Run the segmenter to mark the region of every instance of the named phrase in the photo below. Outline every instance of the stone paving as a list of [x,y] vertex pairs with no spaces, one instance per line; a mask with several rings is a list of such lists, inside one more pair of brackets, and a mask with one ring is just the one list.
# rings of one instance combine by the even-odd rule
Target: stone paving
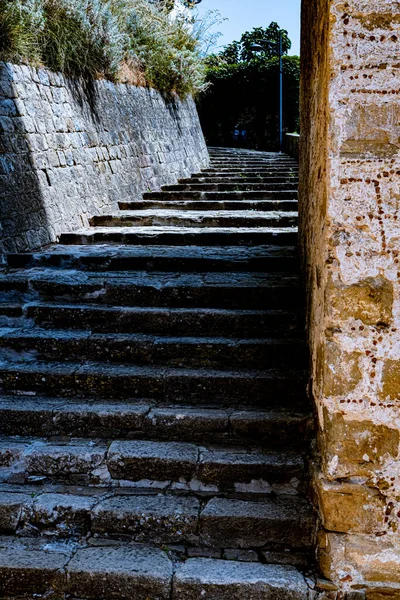
[[145,193],[141,204],[121,201],[120,212],[92,219],[90,227],[61,235],[60,244],[35,253],[8,255],[8,270],[0,276],[3,301],[0,307],[0,431],[0,597],[106,599],[299,600],[336,597],[336,592],[311,576],[315,521],[308,499],[307,461],[312,427],[311,409],[305,395],[307,359],[296,246],[297,163],[285,155],[211,148],[211,167],[159,192]]

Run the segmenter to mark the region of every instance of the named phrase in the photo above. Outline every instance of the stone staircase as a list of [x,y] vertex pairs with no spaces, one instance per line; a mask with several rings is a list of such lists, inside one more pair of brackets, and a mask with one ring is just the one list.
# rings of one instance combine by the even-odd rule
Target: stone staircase
[[1,304],[0,309],[0,597],[141,600],[301,600],[312,597],[304,576],[311,559],[315,521],[307,498],[307,456],[312,420],[305,393],[307,363],[296,250],[297,194],[297,164],[286,155],[211,148],[211,167],[161,191],[145,193],[142,202],[122,203],[118,214],[92,217],[92,228],[62,235],[59,244],[44,251],[8,256],[8,270],[0,275]]

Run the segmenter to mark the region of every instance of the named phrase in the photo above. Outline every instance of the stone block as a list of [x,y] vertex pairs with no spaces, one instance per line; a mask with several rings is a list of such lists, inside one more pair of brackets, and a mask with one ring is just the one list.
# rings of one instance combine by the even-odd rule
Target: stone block
[[162,600],[169,600],[172,574],[172,565],[164,552],[154,548],[142,546],[130,546],[106,547],[96,547],[79,550],[68,565],[67,584],[67,590],[73,597],[97,600],[101,598],[112,598],[116,600],[146,600],[150,598]]
[[362,372],[360,368],[359,361],[361,354],[358,352],[343,352],[335,342],[326,342],[324,349],[321,351],[323,363],[323,392],[326,397],[335,396],[345,396],[356,388],[362,379]]
[[364,584],[366,588],[374,587],[389,587],[393,584],[398,584],[399,580],[398,575],[400,571],[400,544],[397,536],[386,535],[382,536],[370,535],[344,534],[321,532],[319,536],[319,563],[324,576],[341,585],[345,583],[347,587],[352,588]]
[[100,534],[114,533],[127,534],[136,541],[150,542],[160,544],[193,543],[197,540],[197,528],[200,505],[199,501],[193,497],[182,497],[169,495],[139,496],[127,495],[108,499],[97,505],[93,511],[92,520],[93,531]]
[[174,576],[172,600],[190,600],[194,598],[201,598],[205,600],[308,600],[308,588],[303,577],[295,568],[287,566],[263,565],[256,563],[236,562],[199,558],[189,560],[178,568]]
[[355,420],[351,415],[347,417],[340,412],[329,413],[328,409],[324,409],[324,417],[322,437],[323,448],[324,474],[327,479],[361,476],[369,476],[379,469],[386,459],[397,459],[399,452],[400,431],[383,424],[376,424],[370,420]]
[[20,547],[4,546],[0,547],[0,587],[3,597],[13,597],[17,596],[30,597],[35,597],[39,595],[46,595],[51,592],[57,596],[65,591],[65,573],[64,568],[70,557],[60,552],[43,552],[21,544]]
[[326,530],[341,533],[353,533],[374,534],[385,530],[385,520],[386,498],[378,491],[365,485],[345,482],[330,482],[320,477],[315,477],[314,486],[317,496],[317,503],[323,526]]
[[327,291],[327,301],[332,310],[332,317],[334,321],[339,323],[351,318],[360,321],[366,325],[390,325],[393,315],[393,283],[381,276],[374,278],[370,277],[351,285],[345,285],[341,283],[331,282]]

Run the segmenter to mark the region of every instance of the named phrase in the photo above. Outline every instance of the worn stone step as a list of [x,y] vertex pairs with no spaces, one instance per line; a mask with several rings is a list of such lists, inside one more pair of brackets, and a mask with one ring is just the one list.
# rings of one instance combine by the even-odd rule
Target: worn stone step
[[39,362],[9,362],[0,364],[0,380],[5,393],[27,392],[53,396],[93,398],[109,398],[118,399],[151,397],[164,403],[209,404],[216,403],[222,406],[259,406],[264,408],[304,406],[306,379],[304,371],[292,369],[248,370],[237,371],[202,369],[116,365],[96,362],[66,363],[38,361]]
[[120,210],[135,210],[162,209],[186,211],[208,210],[213,211],[262,211],[266,212],[277,211],[297,211],[298,205],[297,200],[234,200],[230,201],[208,200],[179,200],[166,202],[159,200],[154,201],[143,201],[119,202],[119,206]]
[[227,181],[227,177],[217,177],[214,175],[207,175],[203,173],[199,173],[187,178],[178,179],[178,184],[186,184],[190,185],[195,184],[211,184],[215,185],[222,184],[264,184],[265,188],[270,184],[284,184],[289,183],[294,184],[298,184],[298,178],[292,175],[284,176],[278,176],[265,177],[254,175],[231,176]]
[[207,408],[199,408],[182,405],[160,406],[152,399],[142,399],[126,402],[106,400],[85,401],[37,396],[31,397],[7,395],[0,397],[0,431],[2,435],[33,436],[61,436],[130,439],[128,438],[174,441],[223,443],[229,445],[243,444],[247,445],[256,443],[270,449],[299,447],[305,450],[312,427],[312,417],[310,412],[283,410],[272,411],[223,409],[219,407]]
[[0,443],[0,482],[5,483],[60,483],[66,485],[91,485],[112,488],[133,481],[138,489],[167,489],[186,492],[209,493],[219,492],[263,495],[272,493],[295,495],[303,491],[304,471],[305,467],[303,455],[297,451],[289,450],[269,451],[265,449],[222,445],[197,445],[193,443],[168,441],[128,440],[103,441],[82,438],[51,440],[44,438],[7,438],[3,436]]
[[[81,488],[78,495],[74,490],[49,491],[39,488],[36,494],[12,491],[12,485],[0,486],[0,534],[20,533],[29,529],[32,535],[57,535],[61,538],[73,535],[91,535],[117,538],[122,536],[136,542],[161,545],[170,544],[184,544],[206,548],[222,548],[261,549],[276,545],[282,549],[306,550],[310,548],[313,529],[313,518],[311,508],[305,500],[296,496],[267,497],[252,501],[235,498],[216,497],[200,500],[197,496],[167,493],[138,494],[128,488],[119,488],[117,493],[100,494],[90,493],[90,488]],[[69,531],[65,528],[66,521],[69,526]]]
[[9,281],[27,280],[33,299],[71,301],[88,303],[133,306],[173,307],[238,308],[248,309],[257,308],[289,308],[301,304],[302,293],[298,276],[292,273],[247,273],[243,272],[225,273],[149,273],[142,271],[120,272],[82,272],[71,270],[32,269],[28,271],[17,272],[9,276]]
[[117,306],[99,306],[86,304],[42,303],[33,302],[26,306],[27,318],[33,320],[42,327],[76,329],[88,329],[93,332],[136,333],[167,335],[223,336],[231,338],[245,337],[262,338],[266,336],[284,338],[301,336],[303,332],[301,313],[296,310],[269,310],[205,309],[133,307]]
[[[297,247],[291,246],[226,247],[216,248],[212,247],[182,246],[154,246],[122,246],[118,247],[101,245],[75,246],[55,245],[47,250],[21,254],[11,254],[6,257],[10,269],[45,267],[67,269],[114,271],[139,271],[197,272],[246,271],[281,272],[298,270]],[[16,305],[2,305],[5,311],[12,310],[20,317],[21,306]],[[0,315],[2,309],[0,304]]]
[[66,543],[50,544],[46,541],[38,541],[27,538],[18,539],[0,538],[0,574],[1,592],[3,597],[52,597],[59,598],[70,597],[94,600],[101,598],[112,598],[116,600],[144,600],[151,598],[162,600],[170,600],[173,566],[164,550],[142,545],[114,544],[98,541],[96,545],[80,546]]
[[271,544],[276,544],[297,549],[310,547],[313,524],[312,514],[308,503],[297,497],[283,497],[253,501],[247,501],[236,499],[214,498],[204,503],[193,497],[177,496],[161,494],[156,496],[147,496],[119,495],[101,502],[91,511],[91,531],[102,536],[117,534],[128,535],[138,542],[151,542],[157,544],[176,544],[183,543],[218,548],[261,548]]
[[[21,323],[23,315],[22,303],[18,304],[10,303],[0,303],[0,327],[12,327],[17,326]],[[289,268],[289,260],[287,265]]]
[[233,227],[288,227],[297,226],[298,218],[298,213],[286,211],[236,210],[181,210],[166,208],[162,209],[149,209],[145,211],[134,210],[108,215],[98,215],[90,218],[91,226],[130,227],[158,226],[169,227]]
[[236,245],[240,246],[273,245],[297,245],[298,237],[298,232],[296,227],[280,228],[274,227],[268,228],[264,227],[252,228],[222,228],[210,227],[206,228],[186,227],[148,227],[125,227],[100,227],[84,228],[76,231],[60,234],[60,244],[72,244],[76,245],[93,244],[158,245],[178,245],[215,246],[219,247]]
[[287,180],[280,183],[268,181],[268,183],[262,182],[250,182],[241,180],[243,181],[215,183],[217,182],[202,182],[196,183],[191,181],[187,183],[173,184],[162,186],[161,191],[219,191],[223,192],[238,191],[262,191],[266,190],[270,191],[289,190],[297,190],[297,186],[296,182],[287,181]]
[[294,567],[278,565],[263,565],[256,563],[241,563],[233,561],[222,561],[206,558],[192,558],[183,564],[174,576],[172,596],[173,600],[193,600],[204,597],[217,600],[306,600],[310,597],[308,587],[302,574]]
[[266,156],[244,155],[240,156],[234,155],[226,155],[210,154],[210,163],[212,164],[216,163],[229,164],[233,163],[243,165],[243,164],[252,163],[256,164],[263,163],[271,163],[275,164],[290,163],[297,164],[297,160],[287,155],[283,155],[278,157],[273,156],[273,157]]
[[300,339],[248,339],[197,337],[164,337],[127,333],[93,333],[83,330],[52,330],[35,327],[26,329],[16,328],[0,329],[0,361],[17,359],[27,361],[52,360],[55,355],[60,360],[71,362],[89,359],[96,361],[143,365],[168,365],[172,367],[235,368],[249,369],[297,366],[299,368],[307,366],[306,344]]
[[66,541],[51,545],[46,539],[14,538],[3,535],[0,539],[0,578],[2,594],[5,598],[28,597],[71,597],[92,600],[103,598],[112,598],[116,600],[195,600],[206,595],[216,600],[308,600],[308,588],[304,578],[295,567],[219,560],[206,558],[192,558],[174,567],[166,552],[155,547],[100,539],[76,547]]
[[205,192],[197,191],[178,191],[174,192],[170,191],[156,192],[146,192],[143,196],[143,200],[164,200],[167,202],[171,200],[239,200],[243,199],[252,200],[282,200],[297,199],[297,190],[289,189],[280,190],[246,191],[228,191],[230,192],[216,191]]
[[186,443],[170,442],[114,441],[108,449],[107,464],[112,477],[117,480],[140,482],[172,482],[172,488],[186,490],[189,481],[189,489],[196,489],[204,491],[216,491],[250,493],[267,493],[276,490],[282,493],[295,493],[304,477],[304,458],[297,453],[265,451],[213,446],[209,448]]
[[277,172],[280,176],[284,176],[287,174],[299,174],[299,169],[298,165],[276,165],[271,164],[267,165],[254,167],[238,166],[231,166],[233,167],[223,166],[219,167],[211,166],[199,172],[191,174],[192,177],[216,176],[217,173],[221,173],[224,176],[229,173],[233,176],[240,177],[244,174],[250,174],[250,176],[276,176]]

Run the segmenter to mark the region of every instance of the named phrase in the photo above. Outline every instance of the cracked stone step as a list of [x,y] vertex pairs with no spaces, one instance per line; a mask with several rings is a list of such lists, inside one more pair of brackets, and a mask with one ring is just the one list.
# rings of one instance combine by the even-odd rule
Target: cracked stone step
[[185,183],[173,184],[162,186],[160,190],[168,192],[171,191],[220,191],[224,192],[235,191],[254,191],[297,190],[297,186],[296,182],[286,181],[280,182],[250,182],[241,180],[243,181],[215,183],[217,182],[201,182],[197,183],[192,181]]
[[0,396],[0,433],[6,436],[51,436],[137,438],[144,438],[156,440],[190,441],[232,444],[259,444],[266,448],[275,449],[279,447],[306,447],[313,424],[312,417],[306,405],[302,412],[299,406],[295,411],[259,411],[213,408],[196,408],[182,405],[158,406],[153,399],[143,399],[128,402],[68,400],[61,398]]
[[194,497],[159,494],[150,496],[118,495],[100,502],[91,512],[91,530],[101,536],[116,534],[131,536],[135,541],[159,544],[173,544],[182,543],[199,545],[203,547],[260,548],[276,542],[287,548],[310,548],[313,529],[313,521],[310,507],[306,501],[295,497],[283,497],[253,501],[246,501],[235,499],[213,498],[201,506],[200,501]]
[[233,561],[223,561],[204,558],[193,558],[185,562],[174,574],[172,600],[194,600],[202,597],[219,600],[308,600],[308,587],[302,574],[295,567],[276,565],[263,565],[256,563],[244,563]]
[[292,369],[237,371],[202,369],[190,369],[163,367],[143,367],[90,362],[78,363],[38,362],[9,362],[0,366],[0,381],[5,392],[26,392],[67,397],[76,396],[86,398],[136,398],[151,397],[167,403],[193,403],[231,405],[247,405],[271,408],[278,406],[292,407],[305,399],[306,375],[304,371]]
[[303,336],[301,314],[299,310],[243,310],[235,309],[179,308],[104,306],[89,304],[39,303],[32,302],[26,306],[27,319],[35,321],[38,326],[47,328],[87,329],[93,332],[128,333],[136,333],[162,335],[170,335],[223,336],[231,338],[263,338],[267,336],[273,338],[293,338]]
[[192,211],[188,210],[184,211],[168,209],[151,209],[144,211],[128,211],[117,214],[93,216],[90,220],[91,226],[130,227],[156,226],[173,227],[233,227],[288,227],[297,226],[298,212],[280,211],[271,211],[267,212],[257,211],[231,211],[225,210],[221,211],[203,210]]
[[120,534],[131,537],[134,541],[164,545],[165,544],[197,544],[199,540],[198,529],[201,504],[199,500],[192,496],[179,496],[159,494],[150,496],[118,495],[100,502],[91,513],[91,529],[93,533],[101,536]]
[[[21,254],[10,254],[7,258],[8,266],[12,269],[46,268],[112,271],[132,271],[205,272],[241,271],[248,272],[258,271],[269,272],[298,270],[298,254],[296,246],[221,247],[217,249],[213,247],[189,246],[140,246],[136,247],[126,246],[108,246],[100,245],[68,246],[56,245],[47,250]],[[21,316],[21,305],[0,305],[0,313]]]
[[297,190],[288,189],[278,190],[249,191],[209,192],[194,191],[160,192],[147,192],[143,194],[143,200],[164,200],[168,202],[170,200],[231,200],[249,199],[270,200],[284,200],[297,199]]
[[274,491],[291,494],[295,493],[304,477],[304,461],[301,455],[295,453],[279,452],[281,453],[253,451],[224,447],[213,447],[209,449],[187,443],[177,442],[127,441],[114,441],[109,448],[107,462],[111,474],[114,479],[142,483],[150,482],[167,483],[173,482],[172,488],[186,490],[220,491],[248,493],[266,493]]
[[307,367],[306,343],[301,340],[291,339],[282,340],[274,339],[247,339],[243,340],[231,338],[160,337],[148,336],[138,334],[98,333],[93,334],[87,331],[73,331],[41,329],[37,327],[28,329],[0,329],[0,360],[15,360],[34,361],[52,360],[56,354],[59,361],[73,362],[89,358],[93,361],[120,362],[125,364],[148,365],[168,365],[172,367],[227,368],[256,369],[267,364],[269,368],[285,366]]
[[106,460],[107,444],[102,442],[95,442],[87,440],[75,440],[71,442],[48,442],[44,439],[36,438],[27,438],[23,441],[17,441],[3,437],[0,446],[0,478],[2,482],[14,483],[16,481],[20,483],[35,481],[41,482],[48,479],[76,485],[100,484],[104,482],[104,467]]
[[74,232],[62,233],[60,237],[60,243],[73,245],[98,244],[105,243],[109,244],[142,245],[178,245],[215,246],[219,247],[236,245],[243,246],[252,246],[269,244],[286,246],[291,245],[296,245],[298,240],[298,230],[294,227],[280,228],[276,227],[238,228],[240,227],[225,228],[209,227],[205,228],[187,227],[170,227],[149,226],[145,227],[100,227],[84,228]]
[[108,445],[104,442],[85,439],[74,439],[70,441],[49,441],[39,438],[26,438],[23,442],[3,437],[0,446],[0,478],[3,483],[56,482],[71,485],[109,485],[113,482],[135,482],[137,488],[172,489],[179,491],[206,492],[232,492],[246,494],[266,494],[273,493],[295,495],[303,489],[304,471],[304,459],[300,453],[286,450],[272,451],[225,445],[206,447],[179,441],[117,440]]
[[243,272],[225,273],[149,273],[141,271],[122,272],[82,272],[71,270],[32,269],[26,273],[22,271],[9,276],[15,280],[27,278],[31,293],[37,296],[33,299],[70,301],[129,306],[227,308],[251,309],[256,308],[277,308],[286,309],[301,304],[302,292],[298,275],[293,273],[249,273]]
[[144,201],[118,202],[120,210],[130,210],[167,209],[186,211],[208,210],[213,211],[291,211],[297,211],[298,205],[298,200],[195,200],[186,200],[164,201],[160,200],[152,201],[148,200]]
[[59,595],[90,600],[102,598],[113,598],[117,600],[145,600],[150,599],[165,600],[196,600],[206,593],[209,598],[226,600],[308,600],[308,588],[304,578],[295,567],[219,560],[204,558],[192,558],[174,568],[165,551],[141,544],[115,543],[99,539],[94,546],[74,547],[66,542],[51,544],[44,540],[33,540],[29,538],[11,539],[7,537],[0,537],[0,578],[2,595],[6,597],[29,597]]
[[5,538],[0,538],[0,579],[2,596],[51,596],[60,597],[60,594],[92,600],[103,598],[113,598],[117,600],[144,600],[151,598],[162,600],[170,600],[173,567],[166,553],[159,549],[142,545],[115,544],[110,546],[105,540],[102,545],[81,548],[72,546],[67,543],[54,544],[40,543],[24,538],[11,543]]

